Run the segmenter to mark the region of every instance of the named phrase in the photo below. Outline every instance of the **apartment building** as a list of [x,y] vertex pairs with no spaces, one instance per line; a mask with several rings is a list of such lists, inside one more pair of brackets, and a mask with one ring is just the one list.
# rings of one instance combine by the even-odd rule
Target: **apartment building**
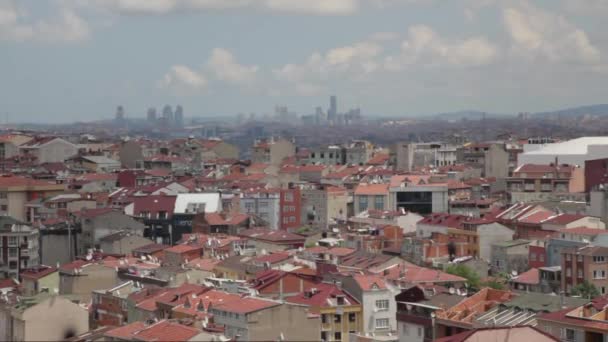
[[[334,284],[321,283],[314,287],[295,296],[285,298],[285,302],[309,307],[309,312],[320,316],[320,326],[315,327],[316,336],[311,340],[318,340],[330,342],[347,341],[350,333],[356,333],[361,331],[363,327],[362,306],[355,298]],[[390,319],[387,318],[374,322],[376,328],[383,329],[390,329]]]
[[64,192],[64,185],[37,180],[20,176],[2,175],[0,178],[0,215],[7,215],[19,220],[30,222],[35,218],[29,216],[29,212],[27,209],[26,204],[31,201],[48,197],[60,194]]
[[608,293],[608,247],[604,247],[588,245],[578,248],[564,249],[562,252],[562,271],[561,278],[562,290],[569,294],[575,286],[585,281],[587,281],[594,285],[602,295]]
[[253,163],[263,163],[275,165],[280,165],[285,158],[295,156],[295,145],[289,140],[282,138],[269,138],[267,139],[261,139],[256,141],[252,149],[251,157]]
[[584,192],[585,180],[584,170],[582,168],[570,165],[558,165],[552,164],[548,165],[524,164],[518,167],[513,171],[512,176],[506,179],[507,185],[507,189],[511,194],[511,199],[512,203],[537,201],[546,200],[557,194]]
[[4,275],[4,277],[17,277],[21,271],[39,265],[39,231],[25,223],[8,216],[0,216],[0,275]]

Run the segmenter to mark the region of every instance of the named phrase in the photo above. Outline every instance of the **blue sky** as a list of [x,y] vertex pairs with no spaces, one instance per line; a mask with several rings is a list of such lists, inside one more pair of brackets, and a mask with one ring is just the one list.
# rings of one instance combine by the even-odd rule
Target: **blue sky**
[[123,104],[129,117],[144,116],[148,107],[183,104],[187,116],[233,115],[242,112],[271,113],[275,105],[286,105],[300,114],[310,114],[318,104],[327,107],[330,93],[338,96],[340,110],[360,105],[365,115],[409,115],[473,109],[505,113],[543,110],[603,102],[608,70],[608,39],[602,24],[608,17],[608,0],[501,1],[497,0],[48,0],[0,0],[0,116],[8,115],[11,121],[67,122],[112,117],[116,105]]

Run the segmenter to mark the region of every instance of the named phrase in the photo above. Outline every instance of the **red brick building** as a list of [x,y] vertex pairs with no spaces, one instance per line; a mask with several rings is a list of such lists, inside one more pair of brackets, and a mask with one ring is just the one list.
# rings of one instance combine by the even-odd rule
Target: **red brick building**
[[280,192],[280,203],[279,224],[280,230],[293,231],[301,227],[301,194],[299,188],[294,188],[292,189],[282,189]]

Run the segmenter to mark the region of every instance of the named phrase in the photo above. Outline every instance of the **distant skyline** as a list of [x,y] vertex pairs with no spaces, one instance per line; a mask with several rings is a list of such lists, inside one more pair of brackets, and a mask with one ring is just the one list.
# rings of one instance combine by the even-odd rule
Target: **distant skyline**
[[0,0],[0,120],[8,116],[10,122],[71,122],[113,118],[118,105],[124,106],[126,117],[145,117],[149,107],[154,106],[159,112],[165,104],[184,106],[185,117],[229,115],[240,113],[272,113],[275,105],[285,105],[300,115],[313,113],[316,106],[328,109],[330,95],[337,95],[339,113],[360,106],[364,115],[403,116],[471,110],[499,113],[536,112],[607,102],[604,93],[608,85],[608,35],[602,27],[608,15],[608,1],[590,0],[225,0]]

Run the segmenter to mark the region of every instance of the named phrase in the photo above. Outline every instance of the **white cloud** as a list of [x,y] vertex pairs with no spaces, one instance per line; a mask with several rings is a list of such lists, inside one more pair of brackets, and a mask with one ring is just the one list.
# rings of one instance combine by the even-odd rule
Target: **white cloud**
[[266,0],[265,5],[268,9],[286,12],[326,15],[337,15],[350,14],[356,12],[358,9],[358,0],[278,0]]
[[162,88],[185,89],[201,89],[207,86],[207,80],[203,75],[183,65],[173,65],[170,69],[158,83],[158,86]]
[[512,45],[512,52],[517,55],[533,59],[538,58],[543,61],[591,64],[599,62],[600,58],[600,50],[591,43],[585,31],[573,25],[563,16],[546,11],[526,3],[522,4],[516,7],[508,7],[504,9],[503,14],[504,23]]
[[55,42],[75,42],[88,39],[90,35],[90,28],[86,21],[82,19],[79,15],[69,8],[63,8],[59,9],[58,16],[49,20],[31,20],[25,11],[18,11],[14,1],[6,1],[0,1],[0,40],[21,41],[36,41],[52,43]]
[[353,81],[361,80],[377,70],[379,66],[377,60],[383,50],[382,46],[370,41],[364,41],[355,44],[336,48],[328,50],[324,55],[318,52],[314,53],[302,64],[295,64],[291,63],[275,69],[272,72],[275,79],[281,82],[285,82],[292,85],[296,93],[300,95],[308,96],[317,94],[323,88],[322,84],[336,78]]
[[247,66],[239,64],[234,56],[230,51],[221,48],[217,48],[212,51],[211,57],[207,63],[207,68],[212,72],[218,80],[235,85],[252,85],[255,81],[258,70],[258,66]]
[[411,65],[458,66],[464,67],[471,66],[478,66],[491,63],[497,59],[499,54],[499,48],[495,45],[491,43],[484,37],[474,37],[462,40],[447,40],[438,35],[432,28],[424,25],[412,26],[408,31],[408,39],[403,42],[401,46],[401,51],[399,55],[386,57],[384,65],[389,70],[394,71],[401,70]]
[[258,0],[95,0],[90,2],[90,5],[108,9],[119,13],[136,14],[164,14],[177,11],[192,10],[221,10],[235,8],[255,9],[289,13],[295,13],[319,15],[339,15],[350,14],[358,10],[360,0]]
[[285,13],[316,15],[349,15],[368,8],[384,8],[397,4],[421,4],[432,3],[436,0],[77,0],[82,4],[110,10],[119,13],[157,15],[180,11],[197,10],[201,11],[234,9],[238,8],[242,9],[267,11]]

